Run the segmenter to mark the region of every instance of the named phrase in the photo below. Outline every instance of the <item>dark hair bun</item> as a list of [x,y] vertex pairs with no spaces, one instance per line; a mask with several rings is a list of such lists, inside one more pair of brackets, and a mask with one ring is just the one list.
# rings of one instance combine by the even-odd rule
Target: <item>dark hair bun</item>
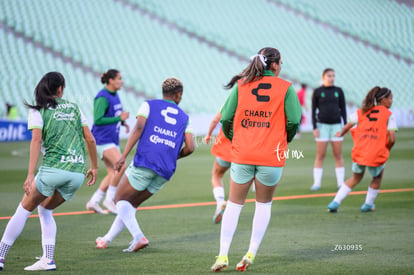
[[102,84],[106,84],[107,82],[107,74],[105,73],[103,73],[101,77],[101,82]]

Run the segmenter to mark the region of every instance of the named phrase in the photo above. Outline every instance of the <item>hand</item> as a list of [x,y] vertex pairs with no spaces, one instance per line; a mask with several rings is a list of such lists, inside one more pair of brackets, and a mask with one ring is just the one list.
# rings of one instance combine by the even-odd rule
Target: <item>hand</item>
[[212,140],[211,135],[207,135],[202,139],[203,143],[210,144],[211,138]]
[[128,134],[130,130],[130,129],[129,125],[125,122],[124,121],[123,126],[126,127],[126,133]]
[[337,137],[342,137],[341,134],[342,133],[338,131],[335,135]]
[[126,157],[122,156],[121,157],[119,160],[115,162],[114,166],[114,170],[118,171],[118,173],[125,164],[125,158]]
[[95,169],[90,168],[87,172],[86,174],[86,178],[87,178],[91,177],[88,182],[87,185],[90,186],[94,184],[95,184],[97,177],[97,170],[99,169],[95,168]]
[[314,129],[313,132],[313,134],[315,138],[319,138],[320,134],[318,129]]
[[128,119],[129,117],[129,112],[123,111],[122,111],[120,115],[121,120],[124,121]]
[[29,174],[26,179],[24,183],[23,189],[24,189],[26,194],[29,195],[31,190],[32,184],[34,180],[34,176],[33,174]]

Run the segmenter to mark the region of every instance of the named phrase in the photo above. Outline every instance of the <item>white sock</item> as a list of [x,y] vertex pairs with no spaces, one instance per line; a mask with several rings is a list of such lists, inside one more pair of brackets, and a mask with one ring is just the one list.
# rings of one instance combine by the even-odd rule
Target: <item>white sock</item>
[[217,209],[221,208],[221,206],[224,202],[225,198],[225,191],[223,187],[215,187],[213,190],[213,194],[215,199],[217,203]]
[[136,210],[130,203],[130,202],[123,200],[117,202],[116,206],[118,211],[118,215],[122,220],[122,221],[129,231],[135,240],[137,240],[141,239],[144,235],[140,228],[136,218],[135,216]]
[[379,192],[379,189],[374,189],[370,187],[368,187],[368,191],[366,197],[365,203],[369,205],[373,205],[376,198]]
[[108,241],[112,242],[115,238],[125,227],[125,225],[119,215],[117,215],[112,224],[110,229],[109,230],[103,238]]
[[5,258],[7,254],[11,247],[11,245],[9,245],[3,242],[0,242],[0,258]]
[[114,199],[117,187],[115,186],[109,185],[106,193],[106,197],[105,200],[114,201]]
[[336,170],[335,171],[337,182],[337,187],[339,187],[343,185],[344,183],[345,168],[343,167],[338,167],[334,169]]
[[232,239],[237,227],[239,218],[243,205],[238,204],[228,201],[226,208],[224,212],[221,224],[221,228],[220,247],[219,256],[227,255],[232,241]]
[[18,237],[20,235],[31,212],[23,208],[23,207],[20,203],[11,219],[9,221],[4,232],[1,242],[6,244],[7,245],[12,246],[14,242]]
[[98,203],[98,205],[104,196],[105,194],[105,192],[103,192],[99,187],[94,193],[91,198],[90,201],[90,202],[94,203]]
[[271,217],[271,210],[272,202],[265,203],[261,203],[256,201],[255,211],[254,215],[253,220],[252,232],[248,251],[252,253],[255,256],[265,234]]
[[45,208],[40,205],[39,204],[38,209],[39,217],[41,226],[42,238],[43,257],[53,260],[54,258],[54,253],[56,240],[56,236],[57,228],[55,220],[53,216],[53,211]]
[[343,184],[338,191],[334,199],[334,200],[336,203],[341,204],[342,200],[346,198],[352,189],[350,188],[345,184]]
[[313,168],[313,172],[314,184],[312,185],[317,186],[321,186],[321,182],[323,173],[323,168]]

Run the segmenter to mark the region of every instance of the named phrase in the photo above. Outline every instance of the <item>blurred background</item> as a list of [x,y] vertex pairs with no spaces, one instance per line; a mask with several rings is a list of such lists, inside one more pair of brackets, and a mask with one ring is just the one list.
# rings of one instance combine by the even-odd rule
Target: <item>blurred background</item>
[[307,84],[306,99],[308,108],[303,110],[308,118],[303,130],[310,129],[310,102],[313,89],[321,85],[321,73],[327,67],[335,68],[336,84],[344,90],[349,111],[359,107],[366,93],[376,85],[389,87],[394,93],[393,111],[400,127],[414,127],[414,1],[372,0],[196,0],[0,0],[0,113],[2,118],[6,117],[8,104],[15,107],[13,116],[16,120],[27,120],[27,111],[22,101],[32,102],[34,88],[42,76],[48,71],[60,71],[66,78],[65,97],[79,104],[91,124],[93,120],[93,98],[103,86],[100,81],[100,75],[111,68],[120,69],[125,83],[119,94],[125,109],[131,112],[130,125],[134,125],[136,112],[143,100],[161,97],[161,84],[164,79],[171,76],[179,77],[184,83],[184,96],[180,106],[191,115],[196,136],[206,134],[211,119],[219,110],[230,92],[222,88],[231,78],[246,67],[250,57],[263,47],[270,46],[280,49],[283,62],[281,77],[292,82],[298,91],[301,83]]

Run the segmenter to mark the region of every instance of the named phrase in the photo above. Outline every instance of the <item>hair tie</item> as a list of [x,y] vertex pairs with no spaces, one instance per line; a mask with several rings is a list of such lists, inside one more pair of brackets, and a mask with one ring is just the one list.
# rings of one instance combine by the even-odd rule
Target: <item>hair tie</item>
[[253,60],[254,60],[255,57],[259,57],[260,60],[265,67],[267,66],[267,62],[266,64],[267,59],[264,55],[260,54],[256,54],[250,57],[251,62]]
[[382,95],[378,95],[378,92],[375,96],[376,101],[379,102],[384,98],[388,97],[390,95],[391,91],[390,89],[386,88],[386,90]]

